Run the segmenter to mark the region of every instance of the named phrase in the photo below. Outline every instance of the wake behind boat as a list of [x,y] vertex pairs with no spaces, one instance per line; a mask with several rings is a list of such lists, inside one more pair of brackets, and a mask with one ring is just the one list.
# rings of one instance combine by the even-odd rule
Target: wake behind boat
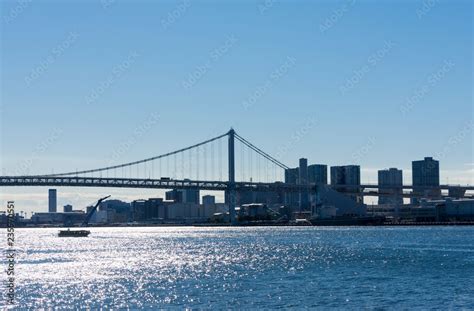
[[[70,230],[69,228],[66,230],[60,230],[58,234],[58,237],[88,237],[91,232],[88,230]],[[99,201],[96,204],[87,215],[82,224],[81,227],[87,227],[90,220],[97,209],[101,202],[110,197],[110,195],[97,200]]]

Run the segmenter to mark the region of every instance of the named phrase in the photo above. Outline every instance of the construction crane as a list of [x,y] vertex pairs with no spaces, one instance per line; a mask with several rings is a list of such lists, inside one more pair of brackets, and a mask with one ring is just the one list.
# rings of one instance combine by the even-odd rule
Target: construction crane
[[[86,237],[90,234],[90,230],[70,230],[69,228],[66,230],[60,230],[58,236],[61,237]],[[90,220],[100,204],[105,200],[111,196],[109,195],[107,196],[102,198],[98,200],[96,204],[87,214],[82,224],[81,223],[81,227],[87,227],[89,223]]]
[[88,225],[90,220],[100,204],[105,200],[111,196],[112,195],[108,195],[108,196],[102,198],[98,200],[96,204],[89,212],[86,216],[82,224],[81,223],[81,227],[87,227]]

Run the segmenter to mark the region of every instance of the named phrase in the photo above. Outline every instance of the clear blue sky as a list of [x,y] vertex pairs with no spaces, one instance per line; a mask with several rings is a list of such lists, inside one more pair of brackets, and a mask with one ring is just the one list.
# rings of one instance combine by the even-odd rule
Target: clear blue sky
[[[216,1],[186,1],[170,2],[110,0],[60,2],[32,0],[23,2],[1,1],[1,105],[2,173],[13,174],[26,160],[29,174],[103,166],[106,157],[155,113],[159,120],[137,138],[133,138],[133,146],[113,159],[115,164],[160,154],[225,132],[233,125],[237,132],[271,154],[275,154],[287,143],[289,151],[279,153],[282,162],[295,167],[299,157],[307,157],[310,163],[337,165],[356,162],[363,167],[362,180],[374,182],[376,169],[392,167],[404,168],[408,179],[412,160],[433,156],[441,159],[441,182],[474,183],[473,168],[473,6],[471,1],[429,1],[228,1],[224,4]],[[46,189],[9,189],[1,189],[4,197],[34,192],[46,199]]]

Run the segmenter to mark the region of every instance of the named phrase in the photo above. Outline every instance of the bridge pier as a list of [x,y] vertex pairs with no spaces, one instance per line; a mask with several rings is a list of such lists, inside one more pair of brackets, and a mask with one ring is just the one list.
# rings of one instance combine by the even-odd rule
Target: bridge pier
[[231,128],[228,134],[229,135],[228,142],[228,162],[229,176],[228,187],[227,191],[228,195],[229,213],[231,226],[236,224],[236,217],[235,212],[236,202],[235,179],[235,158],[234,149],[235,131]]

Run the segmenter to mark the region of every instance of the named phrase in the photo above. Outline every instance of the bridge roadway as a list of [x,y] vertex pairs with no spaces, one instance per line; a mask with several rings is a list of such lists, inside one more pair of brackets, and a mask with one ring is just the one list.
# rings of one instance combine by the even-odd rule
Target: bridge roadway
[[[193,189],[223,191],[227,190],[228,185],[228,181],[204,181],[186,180],[160,179],[114,178],[66,176],[0,176],[0,186],[55,186],[90,187],[134,188],[165,189]],[[409,185],[405,185],[401,187],[386,186],[382,186],[371,184],[363,184],[359,185],[325,185],[343,193],[367,196],[389,196],[416,197],[420,194],[403,192],[402,194],[394,194],[393,189],[406,190],[412,190],[413,186]],[[281,182],[268,183],[246,182],[235,182],[236,190],[270,191],[281,192],[295,192],[316,190],[316,185],[302,185],[288,184]],[[460,190],[464,192],[470,190],[474,190],[474,186],[442,185],[438,187],[418,187],[419,190]]]
[[[163,189],[193,189],[208,190],[223,191],[227,190],[228,185],[228,181],[204,181],[184,180],[162,179],[145,179],[123,178],[82,177],[75,176],[71,177],[59,176],[60,177],[46,176],[0,176],[0,186],[61,186],[84,187],[102,187],[125,188],[140,188]],[[293,192],[297,191],[314,189],[315,185],[298,185],[286,184],[281,182],[269,183],[243,182],[235,182],[236,190],[273,191]]]

